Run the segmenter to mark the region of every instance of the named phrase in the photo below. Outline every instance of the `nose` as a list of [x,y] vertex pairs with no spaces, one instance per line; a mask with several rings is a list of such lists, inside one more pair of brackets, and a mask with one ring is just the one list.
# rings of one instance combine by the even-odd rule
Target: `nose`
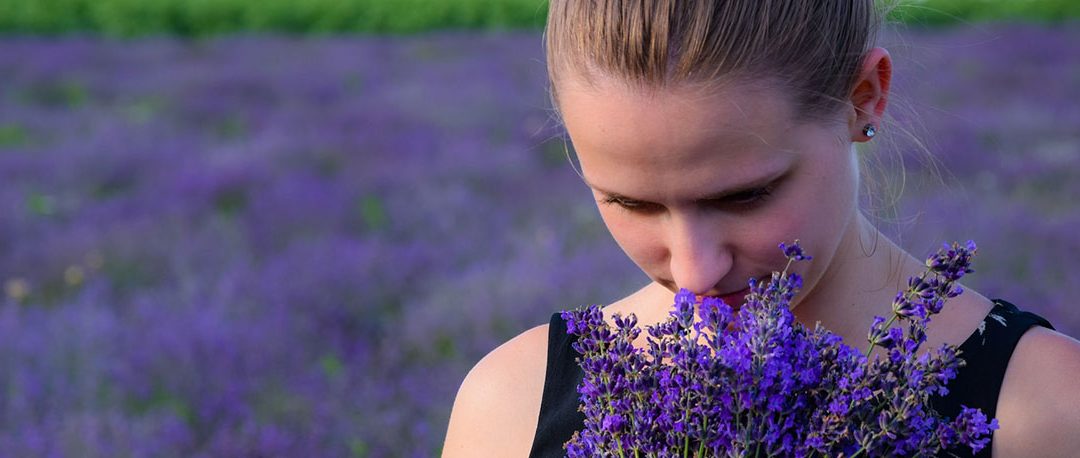
[[685,288],[698,295],[715,295],[726,292],[717,290],[719,281],[730,272],[733,262],[731,252],[726,246],[722,228],[696,217],[689,216],[672,219],[669,234],[668,246],[669,252],[669,268],[672,280],[677,288]]

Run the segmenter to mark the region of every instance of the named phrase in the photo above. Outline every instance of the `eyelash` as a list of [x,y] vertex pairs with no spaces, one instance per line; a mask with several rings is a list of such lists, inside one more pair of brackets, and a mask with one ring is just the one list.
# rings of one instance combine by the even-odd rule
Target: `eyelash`
[[744,196],[744,199],[738,199],[733,201],[734,204],[747,206],[758,205],[769,199],[772,195],[773,190],[773,185],[769,185],[764,187],[753,189],[739,194],[736,196]]
[[[713,201],[717,206],[735,206],[744,209],[751,209],[761,205],[771,197],[774,190],[774,185],[769,185],[764,187],[748,190],[729,197],[721,201]],[[636,201],[624,199],[612,196],[604,197],[603,203],[618,206],[623,209],[630,211],[641,212],[648,212],[652,204]]]

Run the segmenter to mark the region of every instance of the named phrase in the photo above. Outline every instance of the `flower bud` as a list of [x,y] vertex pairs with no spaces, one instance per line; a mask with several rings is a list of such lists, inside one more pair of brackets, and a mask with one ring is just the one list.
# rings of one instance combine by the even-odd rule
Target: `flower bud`
[[907,295],[903,292],[899,292],[893,302],[892,306],[892,310],[894,314],[900,317],[905,318],[911,317],[919,314],[919,304],[908,299]]

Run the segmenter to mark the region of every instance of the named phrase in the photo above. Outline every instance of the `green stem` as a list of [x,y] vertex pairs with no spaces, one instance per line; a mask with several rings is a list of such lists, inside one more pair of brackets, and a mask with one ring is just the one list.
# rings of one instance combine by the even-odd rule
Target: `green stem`
[[[705,449],[706,441],[703,439],[699,445],[698,453],[695,456],[700,458],[705,456]],[[703,419],[702,430],[707,435],[707,428],[708,422],[707,417]]]

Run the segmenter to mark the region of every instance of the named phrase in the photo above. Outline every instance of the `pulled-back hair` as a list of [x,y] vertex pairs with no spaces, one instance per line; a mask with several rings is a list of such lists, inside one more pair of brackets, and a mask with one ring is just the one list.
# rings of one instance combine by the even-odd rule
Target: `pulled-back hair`
[[881,18],[872,0],[551,0],[545,35],[547,61],[553,96],[557,104],[556,86],[567,73],[591,83],[598,78],[611,78],[642,87],[653,89],[686,84],[721,84],[728,81],[765,79],[780,84],[795,97],[796,114],[802,117],[828,117],[847,101],[857,79],[863,54],[873,46]]

